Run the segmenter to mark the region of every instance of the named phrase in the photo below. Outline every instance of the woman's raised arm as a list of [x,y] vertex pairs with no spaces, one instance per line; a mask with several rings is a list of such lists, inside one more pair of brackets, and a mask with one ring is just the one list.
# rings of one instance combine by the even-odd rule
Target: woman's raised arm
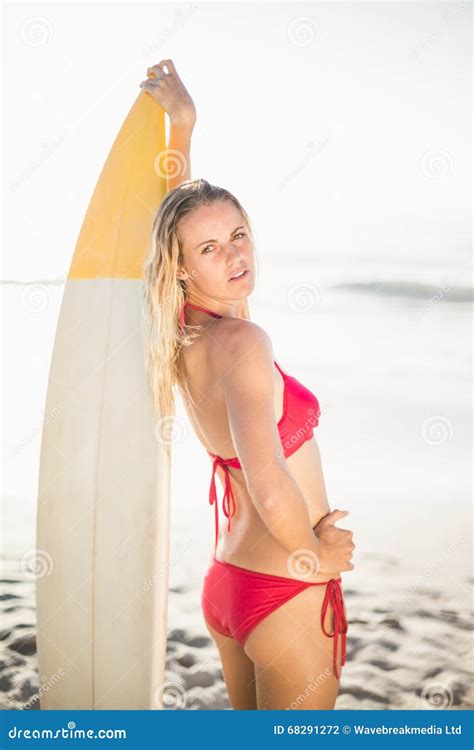
[[147,73],[149,77],[139,85],[143,91],[149,93],[163,108],[169,116],[170,124],[166,156],[160,163],[161,167],[167,176],[167,190],[169,191],[191,178],[190,148],[192,132],[196,121],[196,109],[193,101],[177,72],[172,60],[168,59],[148,68]]

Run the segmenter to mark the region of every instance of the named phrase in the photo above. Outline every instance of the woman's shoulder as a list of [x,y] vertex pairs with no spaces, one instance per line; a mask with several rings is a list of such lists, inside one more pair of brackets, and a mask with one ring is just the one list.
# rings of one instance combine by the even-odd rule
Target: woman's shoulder
[[247,349],[250,345],[261,349],[271,346],[271,340],[269,335],[262,326],[253,321],[240,318],[222,318],[217,321],[218,325],[214,329],[216,333],[214,340],[219,346],[231,351],[236,350]]
[[225,373],[231,365],[234,369],[238,362],[257,365],[269,360],[273,361],[273,355],[271,339],[267,331],[260,325],[252,321],[240,318],[223,318],[218,320],[209,343],[212,362],[215,364],[215,369]]

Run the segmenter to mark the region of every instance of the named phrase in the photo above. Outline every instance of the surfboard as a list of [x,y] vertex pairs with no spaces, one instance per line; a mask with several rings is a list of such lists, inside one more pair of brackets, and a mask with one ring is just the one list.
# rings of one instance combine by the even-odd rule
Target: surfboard
[[141,270],[148,244],[155,212],[166,193],[166,179],[156,168],[156,158],[166,147],[164,111],[152,97],[140,92],[118,133],[98,179],[78,237],[62,299],[49,374],[41,448],[37,514],[36,585],[37,642],[41,709],[162,709],[166,651],[169,536],[170,461],[162,444],[155,437],[156,418],[145,373]]

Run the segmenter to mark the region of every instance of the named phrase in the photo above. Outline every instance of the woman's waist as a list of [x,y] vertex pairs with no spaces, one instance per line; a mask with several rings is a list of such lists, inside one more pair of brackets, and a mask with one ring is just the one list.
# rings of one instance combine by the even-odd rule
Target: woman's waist
[[218,561],[261,573],[288,578],[307,583],[315,583],[324,582],[330,579],[339,577],[339,573],[325,574],[319,572],[319,563],[312,550],[297,549],[294,553],[286,551],[273,537],[263,522],[260,518],[255,521],[253,528],[249,528],[248,522],[239,521],[231,527],[231,531],[223,530],[220,537],[215,556]]
[[[231,477],[231,485],[235,503],[231,519],[232,528],[238,527],[241,534],[251,534],[253,530],[260,526],[260,533],[269,533],[267,528],[260,515],[254,502],[245,488],[239,483],[235,482],[234,477]],[[317,492],[318,485],[314,485],[316,489],[306,488],[302,493],[308,512],[309,518],[309,522],[312,528],[330,511],[325,492]],[[222,501],[219,499],[219,514],[221,517],[222,510]],[[225,514],[222,514],[223,518],[227,525],[227,518]]]

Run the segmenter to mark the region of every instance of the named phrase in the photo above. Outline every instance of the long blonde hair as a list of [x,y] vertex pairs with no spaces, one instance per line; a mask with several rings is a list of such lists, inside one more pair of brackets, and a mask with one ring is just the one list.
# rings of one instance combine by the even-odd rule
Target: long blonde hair
[[[143,286],[143,303],[142,310],[145,344],[144,360],[148,383],[151,391],[155,412],[158,418],[173,418],[175,413],[175,387],[181,388],[194,403],[185,382],[180,365],[180,355],[183,349],[191,344],[201,331],[202,326],[185,325],[183,307],[187,297],[186,282],[177,278],[178,267],[184,262],[182,243],[178,234],[179,222],[201,206],[229,201],[238,209],[247,228],[253,245],[254,234],[249,216],[235,196],[226,189],[212,185],[203,178],[184,182],[165,196],[154,218],[148,252],[142,268]],[[169,441],[164,443],[169,456],[170,452]]]

